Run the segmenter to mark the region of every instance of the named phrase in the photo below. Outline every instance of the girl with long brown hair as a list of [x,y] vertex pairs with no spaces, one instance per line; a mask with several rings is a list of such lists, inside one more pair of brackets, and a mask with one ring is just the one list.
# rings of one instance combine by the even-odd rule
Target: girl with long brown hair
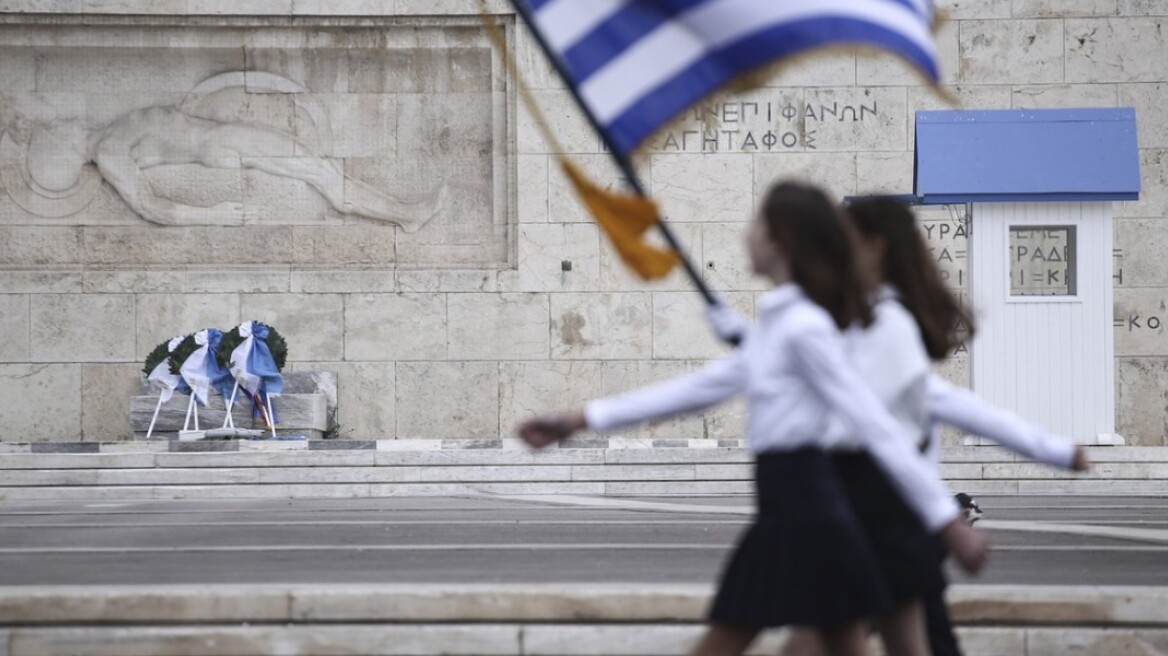
[[536,417],[518,426],[520,436],[538,449],[586,428],[603,431],[701,410],[740,394],[748,399],[748,442],[756,458],[757,515],[726,566],[710,614],[710,625],[693,654],[740,654],[764,627],[788,625],[812,626],[830,654],[866,654],[866,619],[886,614],[892,600],[872,551],[826,454],[830,417],[842,417],[927,528],[941,533],[961,564],[974,572],[985,562],[987,543],[961,520],[949,494],[937,476],[902,437],[897,423],[858,377],[846,358],[840,328],[869,321],[871,313],[855,260],[854,240],[846,223],[820,189],[796,183],[780,183],[769,190],[760,213],[747,230],[746,247],[753,269],[775,285],[758,300],[759,322],[747,331],[739,349],[695,372],[620,395],[592,401],[582,410]]

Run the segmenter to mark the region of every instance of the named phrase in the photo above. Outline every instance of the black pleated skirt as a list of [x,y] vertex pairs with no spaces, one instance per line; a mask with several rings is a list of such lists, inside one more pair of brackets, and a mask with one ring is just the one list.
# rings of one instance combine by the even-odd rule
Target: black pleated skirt
[[709,617],[714,622],[761,627],[793,625],[816,627],[833,626],[879,615],[891,609],[891,598],[884,585],[873,553],[837,479],[826,454],[816,448],[796,451],[761,454],[756,461],[756,484],[759,512],[752,526],[747,529],[726,565]]
[[943,557],[938,536],[929,533],[917,515],[907,504],[870,455],[865,452],[832,454],[831,461],[866,537],[874,552],[881,572],[894,603],[898,605],[920,598],[934,597],[941,594],[947,584],[940,564]]

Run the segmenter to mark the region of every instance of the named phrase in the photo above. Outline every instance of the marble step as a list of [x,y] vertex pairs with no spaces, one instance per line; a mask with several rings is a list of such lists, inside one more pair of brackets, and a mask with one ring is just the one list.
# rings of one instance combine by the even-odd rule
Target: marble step
[[[8,587],[0,591],[0,642],[7,656],[43,656],[67,653],[80,656],[216,654],[220,656],[286,653],[310,654],[481,654],[552,656],[617,653],[634,656],[687,652],[700,633],[711,590],[707,585],[638,584],[476,585],[265,585]],[[1168,589],[1152,587],[954,585],[947,594],[966,656],[1040,656],[1069,653],[1112,654],[1131,653],[1129,646],[1162,644],[1168,633],[1163,609]],[[748,654],[777,654],[785,635],[781,629],[766,632]]]

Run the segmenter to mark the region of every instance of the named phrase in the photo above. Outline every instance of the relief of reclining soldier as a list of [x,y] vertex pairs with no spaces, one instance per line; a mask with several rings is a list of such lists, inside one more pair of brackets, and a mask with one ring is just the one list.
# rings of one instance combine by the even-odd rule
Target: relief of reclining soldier
[[301,181],[313,189],[338,213],[393,223],[412,233],[442,211],[446,202],[446,186],[441,180],[415,197],[399,197],[345,175],[342,162],[321,153],[299,137],[271,127],[207,117],[228,114],[232,95],[221,92],[247,87],[248,91],[303,94],[304,106],[315,107],[314,120],[328,124],[321,108],[299,84],[274,74],[237,71],[218,75],[200,84],[182,103],[131,110],[108,123],[96,127],[31,98],[0,97],[0,183],[12,199],[25,210],[40,217],[61,218],[78,213],[94,199],[102,181],[110,185],[140,218],[159,225],[242,225],[244,211],[241,203],[224,201],[205,207],[178,202],[156,191],[145,174],[149,168],[167,165],[194,165],[216,169],[248,169]]

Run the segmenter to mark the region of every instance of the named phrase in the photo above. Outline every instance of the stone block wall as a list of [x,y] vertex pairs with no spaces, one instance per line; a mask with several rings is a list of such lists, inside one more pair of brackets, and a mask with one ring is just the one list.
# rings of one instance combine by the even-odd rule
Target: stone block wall
[[[288,338],[291,370],[337,372],[339,435],[354,438],[494,438],[532,411],[563,407],[690,369],[724,351],[703,324],[700,300],[680,273],[647,285],[625,271],[578,204],[489,43],[472,0],[268,1],[69,3],[50,0],[0,0],[0,197],[0,420],[6,440],[129,440],[128,400],[136,391],[141,359],[158,343],[174,334],[256,318],[273,324]],[[1168,240],[1168,102],[1167,4],[1145,0],[1001,1],[944,2],[938,42],[946,88],[967,108],[1136,107],[1144,179],[1141,201],[1116,205],[1115,298],[1117,429],[1131,444],[1168,445],[1168,270],[1161,258]],[[913,112],[946,105],[897,60],[867,53],[832,52],[773,70],[761,88],[718,95],[651,138],[638,169],[710,285],[748,315],[764,285],[745,268],[741,239],[756,200],[777,176],[798,176],[826,185],[834,195],[910,191],[912,182]],[[621,185],[620,175],[506,3],[492,0],[526,80],[572,159],[604,184]],[[941,208],[921,212],[925,234],[955,291],[968,288],[966,233],[958,215]],[[743,407],[737,403],[707,415],[654,425],[631,435],[683,439],[740,437]],[[968,353],[959,353],[940,369],[953,380],[968,382]],[[126,152],[135,129],[175,138]]]

